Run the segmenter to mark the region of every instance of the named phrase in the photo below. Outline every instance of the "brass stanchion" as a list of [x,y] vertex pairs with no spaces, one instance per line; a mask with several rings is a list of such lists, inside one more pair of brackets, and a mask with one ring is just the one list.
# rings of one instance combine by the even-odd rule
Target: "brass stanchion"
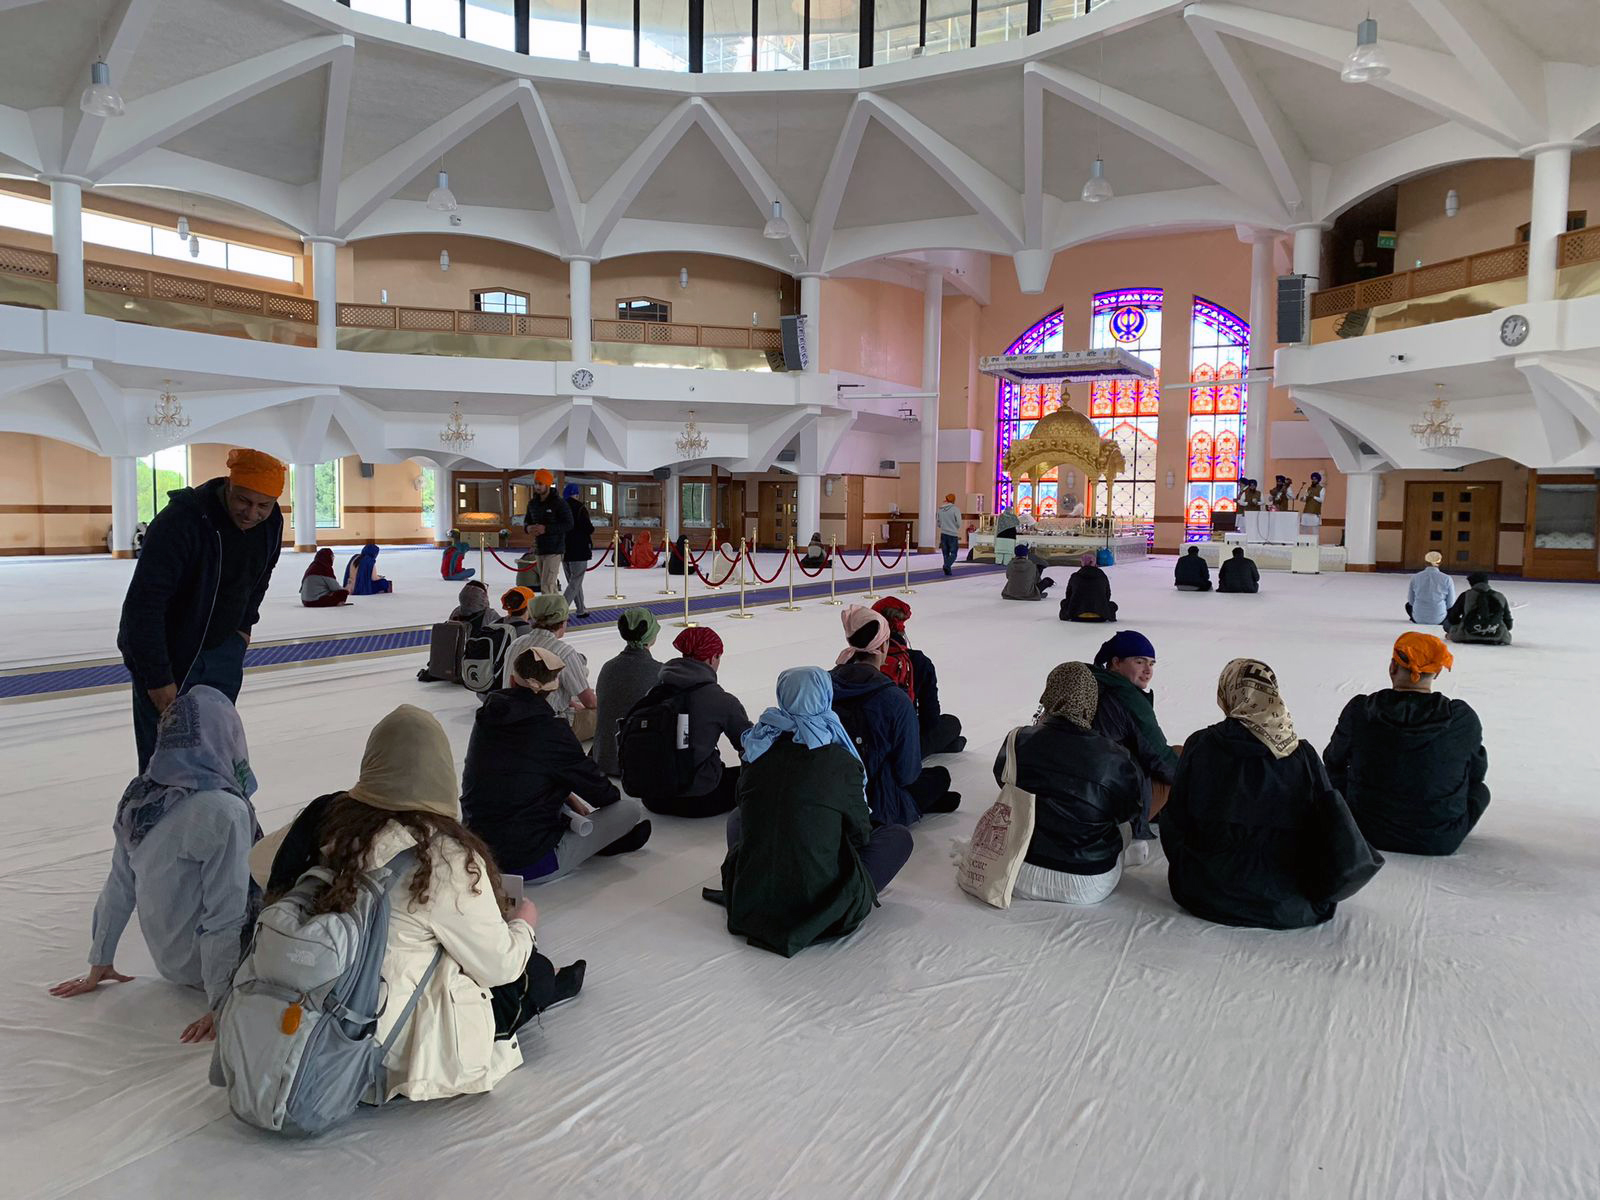
[[793,537],[790,537],[788,545],[787,557],[788,567],[788,583],[789,603],[785,606],[779,606],[778,611],[791,612],[800,611],[800,607],[794,603],[794,578],[795,546]]
[[868,589],[863,598],[874,601],[879,596],[874,592],[875,582],[875,571],[874,566],[876,558],[876,545],[875,539],[869,543],[868,557],[869,577]]
[[903,552],[904,562],[904,585],[900,590],[902,594],[914,594],[915,590],[911,585],[911,561],[909,551],[909,534],[907,534]]
[[745,593],[746,583],[744,573],[746,546],[745,540],[741,538],[739,549],[738,576],[739,596],[739,609],[737,613],[729,615],[729,619],[753,619],[755,614],[748,612],[745,607]]
[[612,600],[622,600],[627,598],[620,590],[619,571],[620,567],[619,558],[620,533],[614,531],[612,547],[613,565],[613,593],[605,597]]
[[664,568],[663,585],[657,594],[667,596],[671,596],[675,594],[670,584],[670,567],[673,551],[673,544],[667,540],[664,544]]
[[696,623],[690,618],[689,603],[689,598],[691,571],[690,565],[686,561],[686,566],[683,578],[683,619],[673,624],[683,628],[695,627]]
[[[721,555],[715,541],[715,530],[713,530],[707,548],[707,556],[711,558],[714,567],[720,563]],[[713,584],[710,579],[710,571],[702,578],[709,592],[720,591],[720,585]]]
[[830,537],[830,559],[829,563],[830,583],[830,598],[822,603],[829,606],[838,606],[845,603],[837,598],[836,585],[837,535]]

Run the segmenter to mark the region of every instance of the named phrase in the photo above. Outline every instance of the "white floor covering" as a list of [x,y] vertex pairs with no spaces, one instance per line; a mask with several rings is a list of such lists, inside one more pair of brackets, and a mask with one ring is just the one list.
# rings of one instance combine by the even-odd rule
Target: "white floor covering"
[[[946,853],[996,791],[987,770],[1006,729],[1031,717],[1045,672],[1057,661],[1089,656],[1106,631],[1056,622],[1054,604],[1003,603],[993,575],[920,588],[910,634],[939,661],[946,706],[964,718],[972,745],[949,763],[966,798],[959,813],[922,822],[913,860],[857,935],[785,960],[734,940],[699,894],[723,858],[721,823],[659,819],[649,847],[538,891],[541,947],[558,962],[589,959],[586,992],[524,1037],[527,1062],[490,1096],[368,1111],[321,1141],[285,1143],[240,1126],[204,1080],[208,1051],[176,1043],[199,997],[155,979],[135,925],[116,960],[137,981],[64,1002],[45,988],[82,970],[91,909],[110,854],[110,818],[134,759],[125,696],[111,694],[6,706],[0,728],[0,786],[10,835],[0,845],[0,1196],[13,1197],[307,1196],[818,1197],[1112,1197],[1187,1200],[1552,1200],[1600,1196],[1600,845],[1593,818],[1600,754],[1593,713],[1600,652],[1592,635],[1600,590],[1510,582],[1518,645],[1461,649],[1445,689],[1477,707],[1489,735],[1493,805],[1459,855],[1439,861],[1398,856],[1325,927],[1288,933],[1231,930],[1192,919],[1170,901],[1159,856],[1091,911],[1022,902],[1000,913],[960,894]],[[1301,734],[1321,748],[1346,697],[1381,685],[1405,582],[1384,575],[1270,576],[1256,598],[1174,593],[1167,559],[1113,571],[1122,612],[1158,644],[1159,716],[1174,740],[1216,719],[1215,676],[1228,657],[1249,652],[1276,667]],[[396,702],[437,711],[462,754],[475,703],[463,690],[414,682],[415,661],[403,657],[252,674],[241,698],[268,829],[316,795],[352,782],[367,729]],[[104,644],[112,617],[123,568],[106,563],[0,567],[0,619],[6,661],[33,654],[49,626],[75,620],[78,639]],[[729,646],[723,678],[755,714],[784,665],[830,662],[839,643],[837,611],[812,602],[796,615],[765,608],[750,622],[711,619]],[[613,632],[577,635],[595,665],[615,649]],[[260,636],[279,637],[296,612],[274,602]]]

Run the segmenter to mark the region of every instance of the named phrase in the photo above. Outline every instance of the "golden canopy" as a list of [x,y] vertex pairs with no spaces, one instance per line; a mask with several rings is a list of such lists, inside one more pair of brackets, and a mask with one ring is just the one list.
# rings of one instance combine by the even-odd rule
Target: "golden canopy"
[[[1080,413],[1065,406],[1038,421],[1029,436],[1013,442],[1002,462],[1002,469],[1013,481],[1025,475],[1035,482],[1051,470],[1063,464],[1070,464],[1082,469],[1090,480],[1105,479],[1108,499],[1111,482],[1126,470],[1124,455],[1112,439],[1101,437],[1090,420]],[[1090,512],[1095,508],[1091,489]]]

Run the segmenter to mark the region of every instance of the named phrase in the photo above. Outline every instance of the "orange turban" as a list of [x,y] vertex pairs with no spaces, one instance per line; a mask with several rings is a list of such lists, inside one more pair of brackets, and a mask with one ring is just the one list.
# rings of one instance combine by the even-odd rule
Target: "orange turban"
[[230,451],[226,460],[231,484],[273,498],[282,495],[287,469],[282,462],[271,456],[253,449],[239,448]]
[[521,586],[517,586],[510,589],[503,594],[501,602],[507,616],[526,616],[529,604],[535,595],[532,589]]
[[1398,638],[1393,651],[1393,661],[1410,672],[1414,683],[1424,674],[1437,676],[1443,670],[1453,668],[1453,657],[1445,642],[1436,636],[1409,631]]
[[535,483],[549,486],[554,484],[554,475],[549,469],[538,469],[534,474]]
[[950,503],[954,503],[956,498],[955,493],[950,493],[945,496],[946,502]]

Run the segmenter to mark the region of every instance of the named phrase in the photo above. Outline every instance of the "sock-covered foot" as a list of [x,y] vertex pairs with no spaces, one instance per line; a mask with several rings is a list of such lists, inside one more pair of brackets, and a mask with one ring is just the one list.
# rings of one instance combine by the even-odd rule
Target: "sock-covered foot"
[[638,823],[629,832],[603,848],[597,852],[597,856],[613,856],[631,852],[642,848],[649,840],[652,830],[651,822],[647,819]]
[[961,793],[952,791],[946,793],[938,799],[930,802],[922,811],[926,814],[944,814],[953,812],[958,809],[961,798]]
[[1129,867],[1145,866],[1151,859],[1151,849],[1153,844],[1152,840],[1133,840],[1124,852],[1124,864]]
[[550,1003],[547,1009],[574,999],[578,996],[582,988],[586,971],[586,960],[581,959],[557,971],[555,978],[555,989]]
[[963,752],[967,744],[967,739],[963,736],[957,736],[950,744],[945,753],[959,753]]

